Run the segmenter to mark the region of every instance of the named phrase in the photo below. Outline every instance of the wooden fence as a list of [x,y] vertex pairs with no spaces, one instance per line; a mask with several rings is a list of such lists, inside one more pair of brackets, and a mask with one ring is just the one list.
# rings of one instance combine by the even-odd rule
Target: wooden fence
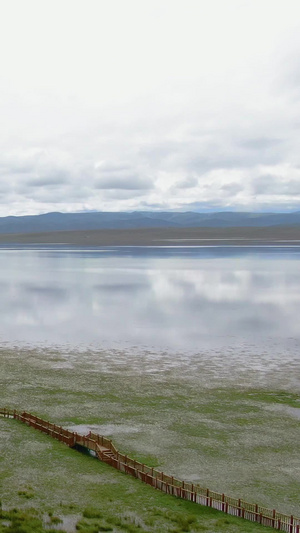
[[161,491],[198,504],[211,507],[220,511],[288,533],[300,533],[300,518],[283,514],[273,510],[219,493],[210,490],[201,486],[177,479],[164,473],[132,459],[117,450],[110,439],[93,433],[83,436],[63,428],[26,412],[20,412],[7,409],[0,409],[0,415],[4,417],[13,418],[45,433],[71,447],[81,446],[94,452],[97,458],[109,464],[120,471],[133,476]]

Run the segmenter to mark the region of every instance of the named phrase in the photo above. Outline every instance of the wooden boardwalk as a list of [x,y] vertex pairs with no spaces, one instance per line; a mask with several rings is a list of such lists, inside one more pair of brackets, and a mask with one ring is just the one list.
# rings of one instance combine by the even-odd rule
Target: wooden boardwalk
[[131,475],[161,491],[198,504],[211,507],[222,512],[271,527],[279,531],[283,531],[287,533],[300,533],[300,518],[283,514],[276,511],[247,502],[241,499],[232,498],[188,482],[183,481],[167,475],[162,472],[132,459],[120,453],[109,439],[91,432],[87,435],[83,436],[42,419],[30,413],[14,411],[7,409],[0,409],[0,416],[15,419],[43,432],[72,448],[81,447],[93,452],[98,459],[123,472]]

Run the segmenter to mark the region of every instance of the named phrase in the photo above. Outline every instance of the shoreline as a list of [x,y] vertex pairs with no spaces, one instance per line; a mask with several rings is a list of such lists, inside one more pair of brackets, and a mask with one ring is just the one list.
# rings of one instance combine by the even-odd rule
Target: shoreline
[[275,244],[300,243],[300,227],[276,226],[278,227],[242,227],[220,228],[157,228],[135,229],[104,229],[98,230],[66,231],[14,234],[0,234],[0,244],[24,245],[45,244],[84,246],[150,246],[161,247],[170,246],[225,245],[240,245],[244,242],[248,244],[259,245],[266,243]]

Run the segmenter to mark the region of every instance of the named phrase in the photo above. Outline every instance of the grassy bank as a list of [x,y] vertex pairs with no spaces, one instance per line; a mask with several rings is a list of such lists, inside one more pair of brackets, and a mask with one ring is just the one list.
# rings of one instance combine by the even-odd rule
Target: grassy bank
[[241,244],[242,239],[249,245],[249,240],[260,244],[262,240],[266,242],[278,242],[287,240],[300,239],[300,228],[296,226],[277,226],[275,227],[200,227],[182,228],[178,227],[162,228],[147,228],[83,230],[73,230],[49,231],[40,233],[0,234],[0,244],[14,244],[18,245],[31,244],[58,244],[79,246],[154,246],[173,245],[210,244]]
[[[274,368],[263,382],[258,371],[247,372],[237,385],[232,367],[223,370],[222,381],[218,375],[218,364],[201,363],[200,357],[186,359],[165,354],[130,354],[122,352],[70,352],[58,350],[6,350],[1,351],[1,405],[12,408],[25,409],[59,424],[84,431],[91,429],[111,437],[121,451],[179,478],[193,481],[211,489],[299,516],[300,479],[298,461],[300,448],[299,391],[289,392],[288,381],[291,374],[286,370]],[[96,530],[95,520],[116,531],[136,531],[110,522],[116,519],[125,521],[138,531],[259,531],[260,527],[163,494],[87,456],[81,455],[44,435],[15,421],[0,419],[0,463],[1,499],[5,509],[34,508],[40,513],[62,517],[74,515],[76,520],[83,519],[83,531]],[[82,511],[90,507],[101,513],[101,518],[82,518]]]
[[3,508],[0,524],[0,531],[18,533],[33,532],[37,533],[57,528],[67,531],[72,531],[77,523],[77,530],[83,532],[113,531],[124,532],[155,531],[159,532],[204,531],[211,532],[268,531],[268,529],[231,517],[210,509],[166,495],[86,455],[81,454],[44,435],[13,420],[1,420],[1,431],[6,443],[5,459],[2,454],[1,477]]

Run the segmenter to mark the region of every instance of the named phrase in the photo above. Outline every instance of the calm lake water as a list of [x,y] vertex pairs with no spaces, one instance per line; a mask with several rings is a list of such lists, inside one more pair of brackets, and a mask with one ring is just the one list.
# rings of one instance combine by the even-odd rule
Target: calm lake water
[[67,346],[71,348],[115,349],[169,351],[184,353],[219,349],[255,351],[259,345],[261,353],[281,356],[282,352],[299,354],[300,338],[300,246],[295,246],[169,247],[160,248],[142,247],[122,247],[90,249],[71,249],[54,246],[44,247],[0,248],[0,281],[1,289],[0,312],[0,341],[2,345],[39,346]]

